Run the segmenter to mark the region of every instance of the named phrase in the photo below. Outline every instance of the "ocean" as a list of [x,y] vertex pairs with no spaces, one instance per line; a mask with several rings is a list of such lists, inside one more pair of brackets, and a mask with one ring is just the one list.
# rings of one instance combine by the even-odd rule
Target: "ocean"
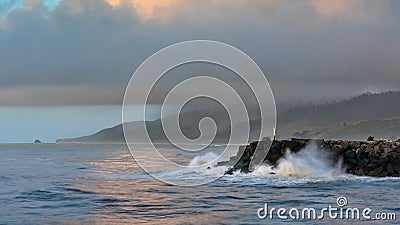
[[[288,155],[277,168],[271,168],[267,165],[261,167],[251,174],[236,174],[222,177],[210,183],[192,187],[175,186],[159,181],[146,173],[134,160],[124,144],[2,144],[0,148],[0,224],[278,224],[287,222],[317,224],[397,224],[400,219],[378,220],[377,215],[388,217],[391,215],[400,216],[400,178],[381,178],[361,177],[345,174],[336,166],[327,165],[323,157],[310,150],[309,154],[297,155]],[[317,213],[328,206],[343,208],[371,209],[370,218],[352,219],[330,217],[327,212],[320,213],[325,217],[320,219],[304,218],[279,218],[275,210],[263,219],[264,213],[272,208],[297,209],[301,213],[303,208],[315,208]],[[217,153],[222,146],[213,146],[202,156],[195,156],[191,154],[172,155],[168,157],[190,164],[195,164]],[[187,173],[180,175],[182,179],[207,179],[211,171],[199,171],[193,174]],[[338,198],[346,200],[347,205],[339,207]],[[165,174],[177,177],[177,172],[165,170]],[[169,146],[164,146],[167,153]]]

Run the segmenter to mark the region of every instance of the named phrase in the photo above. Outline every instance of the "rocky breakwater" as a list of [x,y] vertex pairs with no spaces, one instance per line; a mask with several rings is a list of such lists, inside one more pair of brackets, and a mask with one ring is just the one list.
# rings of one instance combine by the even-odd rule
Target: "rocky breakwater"
[[[334,140],[294,139],[290,140],[279,140],[273,141],[270,149],[267,155],[263,160],[274,167],[278,164],[280,159],[284,157],[287,151],[295,153],[306,149],[306,146],[312,143],[317,145],[323,151],[328,151],[334,164],[341,161],[347,173],[362,176],[384,177],[387,176],[400,177],[400,141],[386,141],[382,140],[376,141],[356,141]],[[269,146],[268,140],[262,140],[264,141],[251,143],[247,146],[242,146],[238,152],[238,155],[231,158],[232,160],[236,160],[234,166],[229,168],[226,174],[231,174],[239,170],[244,173],[251,172],[251,168],[249,168],[250,162],[256,156],[254,155],[255,149],[260,147]],[[230,165],[229,162],[221,162],[217,165]]]

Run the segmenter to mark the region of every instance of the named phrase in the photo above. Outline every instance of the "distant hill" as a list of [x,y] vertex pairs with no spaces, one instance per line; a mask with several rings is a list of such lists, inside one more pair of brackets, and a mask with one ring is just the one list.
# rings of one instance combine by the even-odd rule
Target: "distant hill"
[[[99,142],[112,143],[120,143],[125,142],[123,131],[122,124],[120,124],[113,127],[104,129],[92,135],[74,138],[66,139],[60,139],[55,142],[59,143],[95,143]],[[166,138],[163,131],[161,120],[157,120],[153,121],[146,121],[146,126],[148,130],[150,138],[155,142],[160,142],[158,143],[166,142]],[[199,124],[195,119],[185,118],[181,124],[183,133],[190,138],[195,138],[199,136],[200,132],[198,128],[193,124]],[[229,128],[220,126],[217,133],[216,137],[216,142],[224,142],[229,136]],[[131,130],[129,131],[133,134],[140,132],[138,124],[140,122],[130,122],[125,124],[125,128]],[[135,139],[139,142],[144,142],[145,140]]]
[[357,140],[366,140],[368,136],[372,136],[377,139],[382,138],[390,140],[398,140],[400,137],[400,117],[396,118],[389,118],[368,120],[354,121],[334,124],[326,127],[316,128],[309,128],[304,130],[300,132],[296,132],[291,135],[292,137],[305,138],[325,138],[334,139]]
[[[277,139],[285,139],[293,137],[306,138],[347,139],[353,139],[364,140],[371,135],[377,138],[396,139],[400,138],[400,91],[395,91],[376,94],[368,93],[346,100],[314,105],[298,106],[282,112],[278,114],[277,135]],[[102,130],[95,134],[87,136],[69,139],[62,139],[56,141],[58,142],[124,142],[124,138],[121,124],[114,127]],[[189,113],[184,115],[181,124],[183,131],[187,136],[192,138],[197,137],[200,133],[195,125],[202,117],[202,113]],[[147,126],[153,140],[161,142],[166,140],[162,130],[161,120],[146,122]],[[229,135],[230,126],[224,123],[218,128],[217,142],[223,142]],[[128,127],[131,129],[136,129],[135,122],[131,122]],[[234,129],[240,129],[239,123]],[[251,121],[252,124],[257,124],[257,121]],[[257,134],[252,134],[252,137],[257,137]],[[225,116],[217,115],[221,118]]]
[[278,133],[281,138],[293,137],[312,138],[316,137],[320,138],[343,139],[364,139],[371,135],[388,139],[398,139],[400,136],[400,127],[398,122],[400,115],[400,91],[394,91],[377,94],[368,93],[346,100],[316,105],[300,106],[292,108],[278,115]]
[[56,140],[56,143],[95,143],[99,142],[112,143],[122,143],[126,140],[124,140],[122,125],[120,124],[113,127],[104,129],[92,135],[84,136],[75,138],[61,139]]

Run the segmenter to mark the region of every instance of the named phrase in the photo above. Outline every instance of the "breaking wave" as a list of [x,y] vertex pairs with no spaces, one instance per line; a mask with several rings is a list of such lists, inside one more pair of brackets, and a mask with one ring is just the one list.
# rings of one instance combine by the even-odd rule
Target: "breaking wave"
[[284,157],[278,161],[276,168],[268,165],[263,165],[257,168],[253,173],[260,175],[270,175],[283,176],[304,177],[308,177],[323,176],[321,177],[344,175],[345,169],[342,165],[341,159],[337,164],[333,163],[331,157],[330,153],[324,150],[319,148],[315,143],[311,143],[302,150],[296,153],[288,151]]
[[209,152],[201,156],[197,156],[192,159],[189,164],[189,166],[200,166],[208,163],[213,161],[214,160],[218,158],[218,155],[212,152]]

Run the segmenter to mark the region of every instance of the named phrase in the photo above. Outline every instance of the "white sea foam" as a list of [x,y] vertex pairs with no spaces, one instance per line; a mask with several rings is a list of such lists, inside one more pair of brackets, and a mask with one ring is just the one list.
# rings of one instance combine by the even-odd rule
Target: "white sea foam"
[[284,157],[278,161],[278,165],[274,169],[270,168],[272,171],[265,170],[264,168],[257,168],[260,170],[271,173],[272,172],[279,176],[288,176],[301,177],[320,176],[324,177],[331,176],[336,176],[344,174],[344,169],[340,159],[338,163],[333,163],[330,153],[324,149],[320,149],[315,143],[311,143],[302,150],[296,153],[288,151]]
[[[194,157],[191,161],[190,160],[189,166],[199,166],[204,165],[211,162],[219,157],[218,156],[218,155],[212,152],[209,152],[203,155]],[[213,163],[214,164],[217,162]]]

